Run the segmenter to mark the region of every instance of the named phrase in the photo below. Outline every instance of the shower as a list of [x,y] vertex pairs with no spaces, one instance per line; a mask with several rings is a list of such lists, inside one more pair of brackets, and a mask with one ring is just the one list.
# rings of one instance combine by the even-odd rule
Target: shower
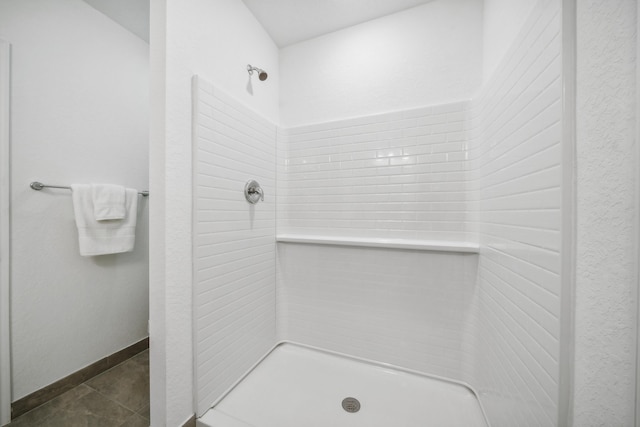
[[[545,20],[560,13],[559,2],[537,2],[511,44],[518,47],[480,88],[480,30],[485,11],[481,2],[465,2],[468,15],[454,21],[468,30],[455,46],[441,46],[454,35],[424,23],[454,18],[434,8],[435,3],[281,49],[277,56],[259,61],[277,69],[280,96],[271,104],[267,93],[229,95],[232,87],[199,75],[193,81],[194,128],[193,191],[194,199],[193,250],[196,414],[202,426],[225,425],[225,417],[262,427],[298,425],[313,412],[311,426],[383,425],[421,426],[429,422],[442,426],[525,425],[520,408],[558,426],[559,402],[545,397],[560,394],[558,385],[559,276],[554,273],[558,261],[560,206],[559,156],[545,155],[559,149],[561,106],[559,22]],[[449,80],[453,74],[432,68],[428,58],[453,50],[470,61],[461,66],[445,61],[441,65],[466,76],[467,92]],[[249,206],[242,192],[248,179],[256,179],[270,198]],[[348,413],[342,403],[347,396],[359,400],[362,410]],[[406,70],[407,46],[424,53]],[[539,206],[549,207],[543,223],[528,215]],[[256,70],[262,81],[264,70],[242,62],[251,77]],[[419,69],[428,74],[429,85],[412,75]],[[363,66],[377,70],[374,76],[362,73]],[[495,226],[494,213],[508,224]],[[513,404],[503,404],[503,395],[512,396]],[[388,83],[380,84],[379,75],[389,76]],[[538,123],[529,120],[548,111]],[[537,176],[546,176],[544,189]]]
[[[355,358],[400,367],[393,374],[423,373],[457,382],[438,382],[437,398],[448,385],[468,402],[481,404],[492,427],[520,425],[567,426],[573,360],[570,354],[573,334],[565,325],[572,317],[569,273],[576,269],[564,249],[578,247],[567,233],[576,227],[569,217],[574,168],[565,126],[573,127],[565,115],[565,81],[571,83],[570,50],[564,42],[577,32],[565,27],[576,14],[563,2],[537,0],[507,9],[482,0],[438,0],[313,38],[279,41],[265,33],[271,26],[251,17],[244,6],[254,0],[239,0],[223,12],[208,3],[179,5],[169,45],[190,50],[169,52],[170,57],[188,60],[189,68],[170,63],[171,101],[191,108],[192,116],[176,110],[164,144],[154,144],[158,184],[167,183],[170,202],[159,206],[172,222],[158,223],[157,235],[167,240],[155,260],[159,268],[157,294],[165,297],[152,325],[165,325],[169,313],[183,322],[166,326],[173,344],[163,347],[160,362],[159,379],[194,376],[191,381],[176,381],[174,396],[161,396],[156,412],[163,423],[175,424],[195,412],[200,425],[231,425],[240,418],[248,425],[285,427],[278,416],[305,409],[292,423],[334,415],[325,425],[364,419],[375,408],[394,420],[385,425],[404,425],[399,418],[424,408],[390,400],[404,395],[379,387],[389,399],[376,405],[375,387],[361,386],[375,375],[354,378]],[[584,360],[576,378],[599,384],[616,380]],[[326,401],[292,384],[320,385],[305,375],[328,372]],[[242,188],[254,178],[266,193],[264,202],[248,205]],[[274,29],[299,21],[295,12],[272,12]],[[254,85],[252,74],[261,70],[246,60],[269,67],[269,85]],[[340,402],[351,396],[362,404],[359,412],[347,413]],[[417,396],[431,396],[424,376],[416,375]],[[577,416],[619,417],[611,411],[601,415],[581,404]],[[172,88],[186,81],[191,69],[199,73],[180,93]],[[514,24],[508,35],[501,32],[505,12]],[[479,397],[462,393],[461,383],[470,385]],[[325,22],[317,12],[304,8],[313,21]],[[445,422],[455,426],[453,417],[465,413],[457,408]],[[623,398],[605,400],[630,401],[634,394],[625,389]],[[180,358],[192,343],[193,360]],[[173,232],[174,218],[180,219],[181,233]],[[336,380],[354,379],[342,390]],[[164,124],[166,110],[157,112],[159,123]],[[356,365],[363,372],[373,364]],[[166,102],[158,90],[158,102]]]

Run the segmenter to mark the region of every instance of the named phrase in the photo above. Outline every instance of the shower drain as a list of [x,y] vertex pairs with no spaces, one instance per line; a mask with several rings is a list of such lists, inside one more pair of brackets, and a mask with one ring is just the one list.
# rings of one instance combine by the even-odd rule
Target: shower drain
[[360,403],[356,398],[350,397],[346,397],[348,398],[343,399],[342,404],[343,409],[347,412],[352,413],[358,412],[360,409]]

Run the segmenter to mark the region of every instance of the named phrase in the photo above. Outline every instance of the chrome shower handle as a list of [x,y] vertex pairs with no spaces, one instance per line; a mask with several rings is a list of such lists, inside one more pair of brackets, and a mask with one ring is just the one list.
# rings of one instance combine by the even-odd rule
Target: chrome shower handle
[[260,200],[263,201],[264,201],[264,197],[263,190],[259,187],[255,188],[251,188],[248,190],[248,194],[250,195],[257,194],[260,196]]
[[254,180],[249,180],[246,184],[244,190],[245,197],[248,202],[255,205],[258,201],[264,201],[264,193],[258,182]]

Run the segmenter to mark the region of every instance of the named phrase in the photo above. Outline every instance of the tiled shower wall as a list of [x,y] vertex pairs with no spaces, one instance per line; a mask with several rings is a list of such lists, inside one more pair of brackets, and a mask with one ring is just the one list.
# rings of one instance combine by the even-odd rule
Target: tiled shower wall
[[[193,256],[194,262],[195,374],[198,415],[202,415],[210,406],[217,399],[275,344],[275,154],[276,126],[240,104],[199,77],[194,82],[194,239]],[[265,191],[265,201],[255,205],[248,204],[243,193],[245,182],[249,179],[256,179]]]
[[473,148],[470,153],[478,219],[480,248],[477,289],[478,299],[478,338],[474,346],[477,358],[474,382],[494,427],[557,425],[558,400],[560,307],[561,137],[562,97],[561,64],[561,2],[557,0],[542,0],[536,6],[510,51],[473,105]]
[[468,180],[465,168],[467,144],[465,129],[468,101],[333,122],[285,129],[278,145],[279,163],[278,188],[278,233],[358,237],[399,238],[464,241],[470,238],[471,225],[467,205]]
[[467,344],[474,333],[474,294],[478,255],[406,250],[280,243],[278,247],[278,334],[280,338],[453,379],[469,382],[472,371],[473,351]]
[[[278,211],[278,234],[379,238],[398,238],[465,242],[474,239],[472,217],[468,205],[467,136],[469,101],[287,129],[279,138]],[[477,255],[390,249],[372,249],[279,243],[278,248],[278,339],[286,339],[464,381],[471,370],[471,353],[465,343],[472,334],[473,299]]]

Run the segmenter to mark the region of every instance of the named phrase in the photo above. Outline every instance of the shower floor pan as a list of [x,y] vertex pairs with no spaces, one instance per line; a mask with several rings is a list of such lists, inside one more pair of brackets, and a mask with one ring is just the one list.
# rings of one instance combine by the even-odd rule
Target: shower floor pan
[[[292,344],[282,344],[276,348],[230,392],[197,422],[200,427],[385,427],[393,426],[404,427],[487,427],[483,413],[475,395],[464,386],[328,353]],[[351,412],[359,406],[349,399],[343,404],[344,398],[356,398],[360,405],[359,411]]]

